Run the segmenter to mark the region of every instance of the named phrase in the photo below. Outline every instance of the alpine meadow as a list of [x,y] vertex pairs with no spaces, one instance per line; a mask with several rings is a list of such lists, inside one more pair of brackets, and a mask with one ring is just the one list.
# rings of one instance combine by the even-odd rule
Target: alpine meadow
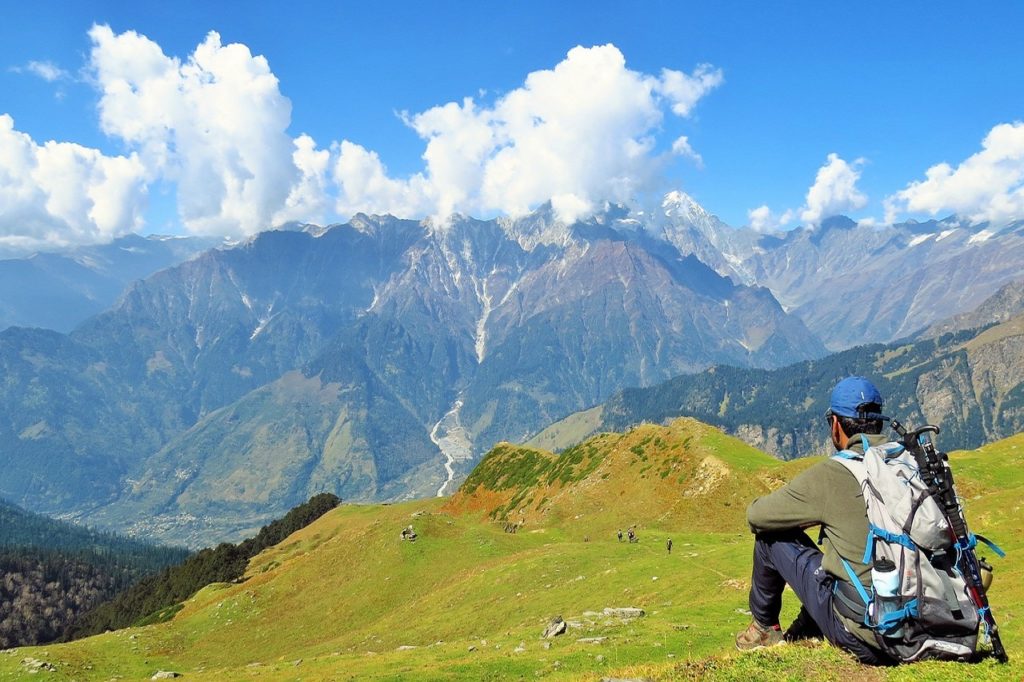
[[857,6],[589,2],[450,3],[142,3],[0,0],[0,551],[0,680],[373,681],[1024,680],[1024,98],[1018,3]]

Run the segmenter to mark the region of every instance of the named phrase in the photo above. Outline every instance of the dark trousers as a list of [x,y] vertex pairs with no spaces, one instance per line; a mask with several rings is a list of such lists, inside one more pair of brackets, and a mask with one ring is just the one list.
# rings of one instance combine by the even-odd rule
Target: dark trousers
[[755,535],[753,566],[749,604],[753,618],[763,625],[778,624],[781,610],[783,589],[787,583],[798,597],[806,610],[829,642],[853,654],[863,663],[878,665],[892,664],[889,657],[867,645],[848,631],[833,610],[833,578],[821,568],[822,553],[804,532],[795,531],[784,533],[760,533]]

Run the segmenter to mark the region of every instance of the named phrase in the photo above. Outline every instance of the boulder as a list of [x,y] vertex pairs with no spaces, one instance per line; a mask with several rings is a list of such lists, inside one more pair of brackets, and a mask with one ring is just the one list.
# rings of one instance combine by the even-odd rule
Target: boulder
[[173,671],[158,671],[149,679],[156,680],[171,679],[181,677],[181,673]]
[[564,634],[568,626],[561,616],[557,616],[552,619],[542,635],[542,638],[549,639],[559,635]]

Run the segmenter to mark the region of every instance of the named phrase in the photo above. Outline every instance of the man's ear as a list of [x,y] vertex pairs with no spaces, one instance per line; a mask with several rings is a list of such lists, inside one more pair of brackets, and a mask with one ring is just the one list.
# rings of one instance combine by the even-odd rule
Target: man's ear
[[831,420],[831,434],[833,443],[837,449],[843,449],[845,446],[845,442],[847,439],[837,416],[832,415]]

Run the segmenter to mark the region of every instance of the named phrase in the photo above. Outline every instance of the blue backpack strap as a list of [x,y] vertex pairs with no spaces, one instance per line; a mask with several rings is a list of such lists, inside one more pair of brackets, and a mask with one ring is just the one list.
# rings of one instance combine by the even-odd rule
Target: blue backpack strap
[[866,542],[865,551],[862,561],[865,564],[869,564],[873,561],[874,545],[874,534],[869,524]]
[[973,533],[969,535],[968,548],[972,548],[976,547],[978,540],[986,545],[1001,558],[1005,558],[1006,554],[1000,547],[990,540],[983,536],[974,534]]
[[863,456],[855,451],[849,450],[842,450],[835,453],[834,458],[842,459],[857,460],[862,460]]
[[862,433],[861,436],[861,444],[866,454],[870,446],[868,439],[866,435]]
[[919,551],[916,545],[912,540],[909,535],[890,532],[873,524],[869,524],[869,536],[874,535],[890,543],[898,544],[912,551]]
[[858,576],[849,563],[844,559],[840,557],[840,558],[845,570],[850,578],[851,582],[856,589],[865,606],[866,606],[870,603],[871,599]]
[[911,600],[901,609],[889,612],[882,616],[877,624],[871,627],[885,634],[897,628],[901,622],[909,618],[917,618],[919,614],[918,605],[918,601],[916,598]]

